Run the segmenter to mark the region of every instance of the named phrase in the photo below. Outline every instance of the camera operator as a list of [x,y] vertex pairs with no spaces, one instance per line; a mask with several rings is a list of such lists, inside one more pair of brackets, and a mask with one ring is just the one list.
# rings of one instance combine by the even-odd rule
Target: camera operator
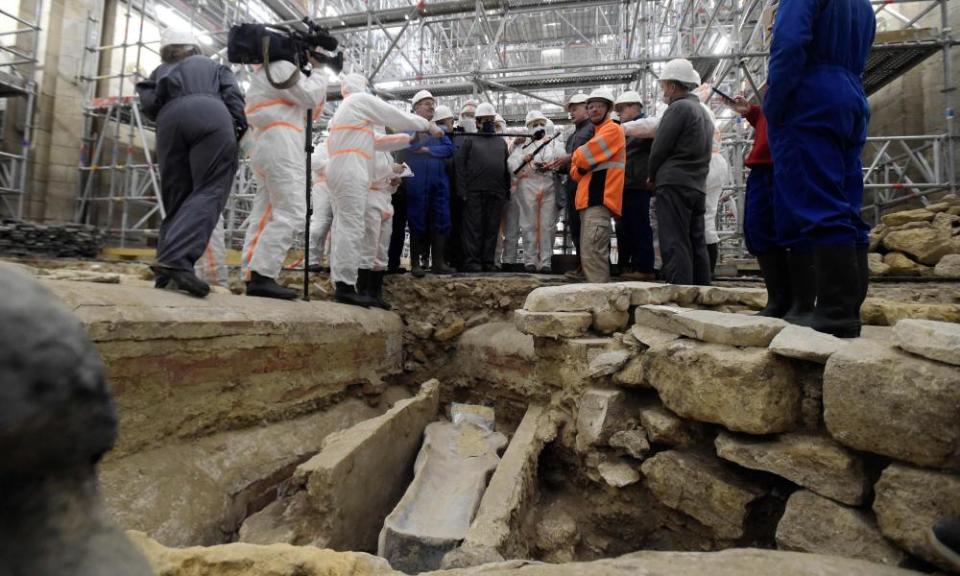
[[230,69],[202,55],[197,42],[189,32],[167,29],[162,33],[161,48],[162,64],[152,72],[148,80],[139,82],[136,87],[144,115],[157,123],[156,147],[161,179],[161,196],[166,213],[159,232],[156,261],[151,267],[155,274],[157,288],[171,287],[202,298],[209,293],[210,287],[195,275],[194,266],[205,250],[228,197],[238,165],[237,142],[247,128],[243,107],[243,96]]
[[[306,209],[305,180],[304,124],[307,109],[314,109],[317,117],[324,102],[327,85],[319,73],[305,75],[290,61],[278,60],[259,67],[253,75],[247,95],[247,118],[256,131],[250,163],[259,186],[248,221],[243,250],[243,268],[247,295],[291,300],[299,296],[297,291],[280,286],[276,281],[296,232],[304,226]],[[276,88],[272,79],[286,79],[297,73],[300,78],[288,88]],[[322,64],[311,55],[310,62],[316,71]]]

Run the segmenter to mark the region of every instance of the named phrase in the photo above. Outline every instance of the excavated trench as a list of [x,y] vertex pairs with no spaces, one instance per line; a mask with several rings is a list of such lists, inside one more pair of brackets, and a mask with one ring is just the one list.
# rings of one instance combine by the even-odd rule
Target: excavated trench
[[[526,298],[535,289],[561,290],[559,278],[538,276],[390,278],[386,290],[397,314],[361,312],[339,306],[286,309],[280,304],[216,294],[205,304],[150,290],[131,278],[143,272],[105,265],[95,273],[118,274],[121,281],[95,287],[47,266],[47,284],[83,318],[110,369],[121,418],[120,444],[101,466],[100,479],[108,512],[125,529],[141,531],[165,546],[179,547],[237,542],[309,545],[376,554],[384,521],[427,466],[416,462],[426,426],[450,420],[453,404],[488,406],[495,411],[495,431],[507,439],[469,455],[496,454],[495,466],[476,472],[486,486],[466,501],[470,527],[441,539],[435,526],[414,525],[393,554],[393,567],[409,573],[518,557],[560,563],[615,557],[640,550],[707,551],[746,547],[797,550],[849,556],[889,564],[932,570],[932,556],[916,538],[886,524],[883,486],[893,467],[930,470],[947,498],[960,484],[948,450],[917,456],[900,448],[847,440],[842,447],[830,440],[824,420],[824,360],[785,358],[757,348],[723,345],[697,331],[659,341],[673,320],[660,320],[658,335],[640,325],[638,309],[652,304],[735,312],[757,307],[757,291],[673,292],[644,288],[654,299],[636,300],[640,291],[606,294],[564,309],[564,294],[550,295],[539,308]],[[722,393],[696,383],[713,380],[730,389],[746,382],[730,401],[739,402],[765,385],[791,399],[789,408],[745,407],[755,422],[724,414],[722,407],[699,408],[658,380],[675,380],[695,397]],[[958,314],[955,286],[891,287],[896,302],[874,311],[879,323],[924,309],[928,317]],[[916,367],[938,382],[957,383],[956,367]],[[493,432],[458,429],[448,432],[463,456],[464,437],[491,439]],[[439,494],[458,477],[456,467],[427,477]],[[757,456],[756,443],[788,438],[800,444]],[[817,537],[818,523],[841,532],[838,546]],[[888,329],[875,328],[869,341],[885,345],[893,339]],[[794,509],[800,496],[816,499],[818,508]],[[318,281],[315,296],[323,300],[326,286]],[[145,308],[143,296],[161,299]]]

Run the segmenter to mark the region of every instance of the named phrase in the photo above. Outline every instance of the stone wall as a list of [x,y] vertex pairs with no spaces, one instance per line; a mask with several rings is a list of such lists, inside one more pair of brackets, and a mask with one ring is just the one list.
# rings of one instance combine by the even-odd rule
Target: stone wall
[[713,305],[744,306],[755,296],[751,291],[626,283],[543,288],[533,291],[516,317],[517,328],[533,336],[539,371],[561,385],[553,406],[569,413],[570,423],[559,437],[595,481],[609,491],[642,489],[653,494],[659,504],[680,513],[708,532],[717,547],[767,542],[783,549],[852,557],[890,565],[938,561],[925,539],[926,531],[939,517],[960,513],[960,325],[932,321],[900,320],[894,328],[868,330],[866,338],[844,341],[775,319],[684,307]]

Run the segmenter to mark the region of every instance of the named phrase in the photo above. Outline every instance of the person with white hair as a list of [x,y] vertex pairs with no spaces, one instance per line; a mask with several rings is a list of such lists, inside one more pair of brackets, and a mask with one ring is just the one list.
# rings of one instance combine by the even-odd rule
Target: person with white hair
[[[303,75],[294,63],[287,61],[276,61],[260,67],[253,74],[247,96],[247,115],[256,130],[250,161],[258,188],[248,220],[242,255],[242,269],[248,296],[293,299],[298,296],[298,291],[281,286],[276,282],[296,233],[304,229],[306,213],[306,185],[304,141],[305,117],[309,109],[318,117],[326,96],[327,84],[320,73]],[[275,80],[299,77],[289,88],[275,86]],[[320,63],[311,57],[311,64],[319,70]]]
[[478,133],[478,128],[476,116],[477,103],[473,100],[468,100],[463,106],[460,111],[459,120],[459,128],[463,130],[466,133]]
[[663,98],[668,106],[659,123],[649,156],[648,167],[649,177],[656,190],[656,209],[660,250],[663,261],[661,271],[663,279],[668,283],[687,285],[710,285],[710,262],[705,239],[705,201],[706,183],[713,149],[714,123],[693,90],[701,84],[700,76],[687,59],[674,59],[665,64],[661,72],[660,81]]
[[243,95],[230,69],[202,55],[198,43],[189,32],[168,28],[163,31],[161,42],[161,65],[151,73],[149,79],[138,83],[136,88],[144,115],[157,123],[156,148],[161,180],[161,198],[166,213],[159,231],[156,261],[152,266],[158,288],[174,288],[199,297],[207,296],[210,286],[195,275],[194,267],[206,249],[228,198],[238,166],[238,142],[247,129]]
[[327,177],[334,214],[331,255],[331,279],[336,287],[334,297],[337,302],[368,307],[376,302],[368,296],[358,293],[356,289],[365,233],[365,212],[370,183],[375,169],[375,125],[399,131],[428,132],[435,137],[443,136],[442,130],[422,116],[405,112],[367,92],[367,78],[358,74],[348,74],[341,81],[341,91],[344,98],[328,125],[329,135],[327,142],[329,157]]
[[550,272],[556,211],[555,191],[553,173],[546,167],[556,159],[556,149],[553,145],[553,129],[547,132],[547,117],[539,110],[531,110],[526,116],[525,122],[528,132],[541,135],[538,139],[517,138],[508,163],[511,172],[516,178],[516,202],[519,209],[519,224],[524,246],[524,271],[545,273]]

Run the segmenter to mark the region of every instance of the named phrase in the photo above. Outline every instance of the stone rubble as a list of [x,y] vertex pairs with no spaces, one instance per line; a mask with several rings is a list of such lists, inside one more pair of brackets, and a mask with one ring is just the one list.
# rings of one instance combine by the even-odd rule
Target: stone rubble
[[579,402],[579,410],[576,422],[577,435],[576,440],[576,447],[578,452],[585,453],[590,448],[607,442],[613,434],[619,431],[616,427],[625,425],[626,415],[626,400],[625,395],[621,390],[592,388],[585,391]]
[[593,316],[588,312],[532,312],[525,310],[517,310],[514,314],[514,319],[517,329],[522,332],[533,336],[556,339],[563,338],[576,338],[585,334],[593,322]]
[[780,356],[825,364],[831,355],[846,344],[843,340],[827,334],[805,327],[793,325],[788,325],[769,343],[769,350]]
[[744,347],[767,347],[777,334],[788,325],[782,319],[724,313],[708,310],[696,310],[679,314],[675,318],[676,322],[684,326],[691,331],[696,339],[705,342]]
[[893,329],[897,344],[902,349],[926,358],[954,365],[960,366],[960,325],[957,324],[924,320],[905,319],[898,322]]

